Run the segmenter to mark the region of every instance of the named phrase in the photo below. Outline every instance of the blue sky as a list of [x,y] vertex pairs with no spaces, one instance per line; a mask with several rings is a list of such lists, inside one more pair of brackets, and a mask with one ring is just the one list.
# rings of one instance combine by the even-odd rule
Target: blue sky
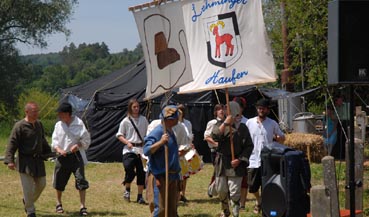
[[47,38],[48,46],[47,48],[41,49],[40,48],[22,44],[17,45],[21,52],[21,55],[46,53],[53,52],[58,52],[62,50],[64,46],[68,46],[72,42],[77,46],[84,42],[88,44],[105,42],[109,48],[111,53],[121,52],[125,48],[133,50],[140,41],[135,21],[132,12],[128,11],[128,7],[137,5],[151,1],[152,0],[79,0],[79,3],[76,8],[71,20],[66,26],[71,30],[71,34],[68,39],[62,34],[55,34]]

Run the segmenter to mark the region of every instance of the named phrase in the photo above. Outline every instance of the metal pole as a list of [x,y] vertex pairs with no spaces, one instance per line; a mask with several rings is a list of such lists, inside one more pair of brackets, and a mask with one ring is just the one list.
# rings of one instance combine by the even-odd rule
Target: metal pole
[[352,84],[349,85],[350,99],[350,128],[349,133],[350,131],[349,156],[349,182],[350,202],[350,217],[355,217],[355,190],[356,186],[355,181],[355,166],[354,149],[355,145],[354,138],[354,131],[355,133],[354,126],[354,111],[355,107],[354,102],[354,88]]

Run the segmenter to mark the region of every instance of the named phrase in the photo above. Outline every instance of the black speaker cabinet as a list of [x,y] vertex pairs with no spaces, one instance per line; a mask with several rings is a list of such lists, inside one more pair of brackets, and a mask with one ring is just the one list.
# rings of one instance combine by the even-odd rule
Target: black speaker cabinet
[[309,187],[310,189],[310,169],[307,160],[305,162],[304,154],[300,151],[294,150],[279,144],[270,149],[266,148],[263,149],[261,154],[262,168],[262,191],[261,195],[262,199],[262,212],[264,217],[306,217],[306,215],[310,209],[309,203],[310,203],[307,193]]
[[369,0],[335,0],[328,3],[328,84],[369,84],[369,31],[368,27],[369,19]]

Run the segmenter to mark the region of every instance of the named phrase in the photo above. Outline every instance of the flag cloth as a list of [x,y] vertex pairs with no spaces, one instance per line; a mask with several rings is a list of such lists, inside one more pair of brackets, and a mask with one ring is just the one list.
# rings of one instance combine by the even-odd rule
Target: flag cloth
[[147,74],[146,100],[162,94],[175,88],[192,81],[192,73],[190,64],[190,60],[184,27],[182,11],[182,2],[170,2],[157,6],[133,12],[137,26],[142,46],[145,59]]
[[271,49],[265,28],[262,10],[261,0],[202,0],[183,4],[183,15],[186,32],[189,51],[191,58],[191,64],[194,81],[179,88],[181,93],[191,92],[256,84],[271,82],[276,81],[275,66]]

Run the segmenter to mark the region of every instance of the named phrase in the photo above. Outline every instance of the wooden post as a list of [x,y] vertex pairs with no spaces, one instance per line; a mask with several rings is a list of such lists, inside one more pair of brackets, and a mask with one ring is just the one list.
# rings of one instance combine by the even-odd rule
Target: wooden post
[[311,216],[314,217],[336,217],[340,215],[334,216],[332,215],[331,211],[331,207],[330,194],[328,189],[323,185],[317,185],[319,186],[314,186],[312,187],[310,197],[311,195]]
[[[229,127],[230,141],[231,150],[232,162],[235,159],[234,154],[234,147],[233,140],[232,125],[229,125],[231,126],[227,126]],[[231,114],[230,110],[229,101],[229,97],[228,88],[225,89],[226,93],[226,97],[227,111],[227,115],[230,115]],[[234,118],[236,117],[231,117]]]
[[336,176],[336,171],[335,166],[334,157],[330,156],[325,156],[322,160],[323,169],[324,183],[325,187],[329,190],[330,194],[330,207],[332,216],[339,216],[339,205],[338,192]]
[[169,191],[168,193],[169,189],[169,172],[168,155],[168,147],[169,146],[165,145],[165,166],[166,170],[165,179],[165,190],[166,188],[165,195],[165,217],[168,217],[168,197]]

